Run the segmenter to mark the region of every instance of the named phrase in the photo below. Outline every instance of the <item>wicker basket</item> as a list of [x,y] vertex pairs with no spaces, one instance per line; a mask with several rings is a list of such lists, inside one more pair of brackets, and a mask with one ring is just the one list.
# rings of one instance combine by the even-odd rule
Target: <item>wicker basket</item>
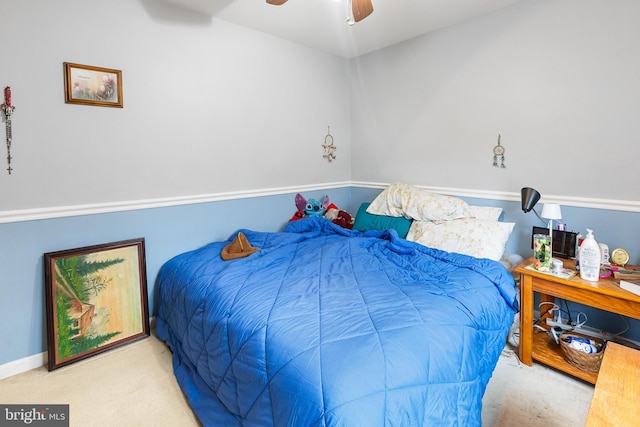
[[598,347],[599,351],[595,353],[586,353],[570,347],[571,346],[562,339],[570,336],[586,338],[576,334],[567,334],[569,333],[560,335],[560,341],[561,351],[565,360],[573,366],[584,371],[591,372],[598,372],[601,364],[604,352],[603,350],[604,344],[601,340],[588,337],[595,342],[596,347]]

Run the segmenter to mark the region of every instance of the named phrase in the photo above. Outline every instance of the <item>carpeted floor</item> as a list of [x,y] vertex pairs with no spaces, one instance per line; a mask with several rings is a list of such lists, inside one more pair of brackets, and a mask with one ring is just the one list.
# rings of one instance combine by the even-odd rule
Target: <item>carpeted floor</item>
[[521,363],[512,349],[506,348],[490,380],[483,401],[483,426],[516,427],[584,427],[593,394],[594,386],[565,374],[537,363],[530,367]]
[[[70,426],[86,427],[97,426],[143,427],[150,426],[184,427],[200,425],[190,408],[176,382],[172,371],[171,354],[167,347],[154,336],[51,372],[43,367],[0,381],[0,404],[70,404]],[[517,427],[571,427],[584,425],[593,393],[593,386],[538,364],[529,367],[521,364],[515,354],[505,349],[487,389],[483,402],[483,426]]]

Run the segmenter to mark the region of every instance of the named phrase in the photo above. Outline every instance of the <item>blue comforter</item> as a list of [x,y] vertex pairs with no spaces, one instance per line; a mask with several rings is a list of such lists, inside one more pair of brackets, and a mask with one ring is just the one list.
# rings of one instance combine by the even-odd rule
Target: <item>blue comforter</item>
[[176,378],[198,417],[205,426],[481,426],[481,398],[502,350],[517,307],[513,278],[500,263],[432,249],[399,238],[395,231],[363,232],[345,230],[320,217],[290,222],[284,232],[271,233],[242,230],[252,245],[262,249],[249,257],[228,261],[220,260],[220,251],[236,236],[175,257],[162,266],[157,283],[158,306],[157,334],[172,349]]

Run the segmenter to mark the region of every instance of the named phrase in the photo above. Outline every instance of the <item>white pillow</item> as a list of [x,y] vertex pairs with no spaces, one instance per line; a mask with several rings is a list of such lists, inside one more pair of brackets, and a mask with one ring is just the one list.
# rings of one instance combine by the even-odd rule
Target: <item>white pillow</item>
[[472,206],[468,206],[469,217],[489,221],[497,221],[502,213],[503,209],[498,207],[478,206]]
[[480,258],[487,258],[499,261],[504,252],[508,240],[514,227],[515,223],[478,220],[473,218],[463,218],[454,220],[441,222],[423,221],[414,221],[410,228],[406,238],[426,246],[452,252],[464,254]]
[[430,192],[407,184],[392,184],[376,197],[366,210],[369,214],[392,216],[397,217],[402,216],[419,221],[427,220],[436,221],[443,221],[461,218],[468,216],[468,204],[463,200],[453,197]]

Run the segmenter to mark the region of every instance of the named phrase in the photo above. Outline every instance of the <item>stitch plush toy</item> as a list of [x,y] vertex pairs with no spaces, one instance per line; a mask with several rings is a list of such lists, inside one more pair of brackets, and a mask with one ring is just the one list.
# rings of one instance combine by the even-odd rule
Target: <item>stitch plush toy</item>
[[339,210],[335,204],[329,202],[329,197],[325,195],[321,202],[315,199],[310,199],[306,200],[302,195],[298,193],[295,198],[295,204],[298,209],[289,221],[293,221],[312,216],[320,216],[325,218],[338,225],[348,229],[352,229],[354,221],[354,219],[350,214],[345,211]]
[[322,200],[323,201],[319,201],[311,198],[307,200],[299,193],[295,196],[295,204],[299,211],[302,212],[304,217],[311,216],[323,216],[326,210],[329,205],[329,198],[326,194]]

